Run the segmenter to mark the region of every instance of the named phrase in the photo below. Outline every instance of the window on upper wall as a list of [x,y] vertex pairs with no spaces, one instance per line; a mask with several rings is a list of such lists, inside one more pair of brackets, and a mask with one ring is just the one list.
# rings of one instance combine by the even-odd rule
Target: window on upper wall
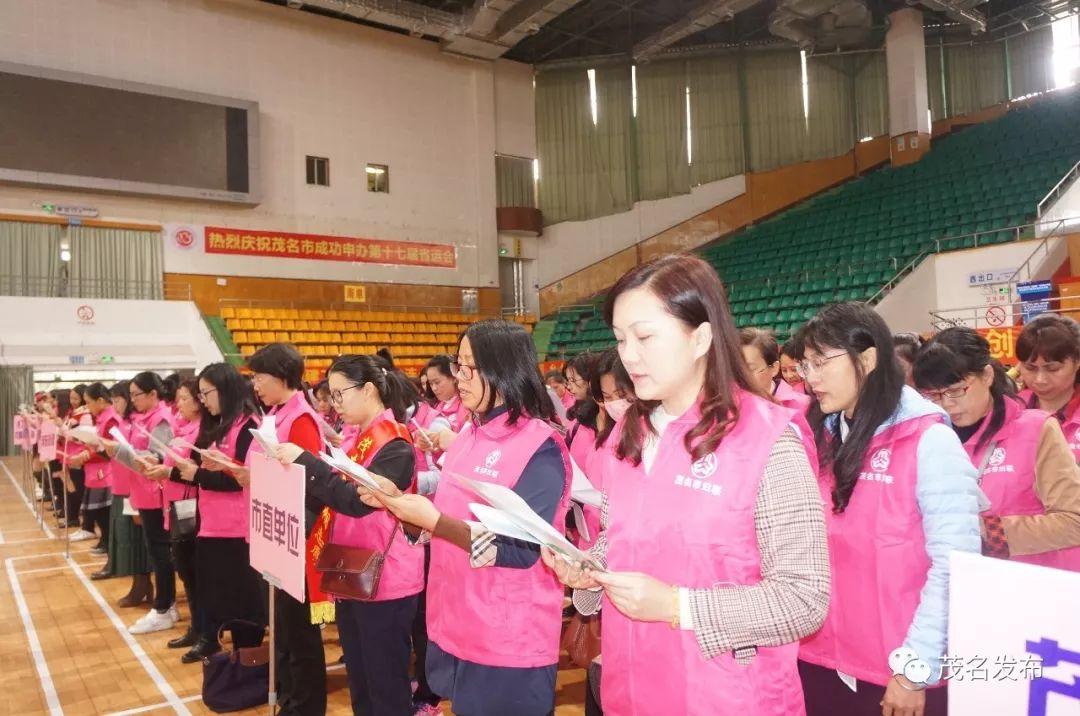
[[329,159],[324,157],[306,156],[306,181],[308,185],[329,186]]
[[388,165],[372,164],[366,164],[367,186],[369,192],[389,193],[389,170]]

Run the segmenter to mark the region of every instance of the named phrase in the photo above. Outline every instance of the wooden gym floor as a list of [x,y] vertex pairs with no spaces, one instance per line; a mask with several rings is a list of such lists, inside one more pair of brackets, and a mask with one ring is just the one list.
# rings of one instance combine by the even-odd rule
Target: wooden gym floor
[[[88,553],[95,540],[72,543],[69,557],[65,557],[62,533],[49,513],[45,515],[44,529],[38,525],[37,506],[23,478],[22,458],[2,458],[0,468],[0,623],[0,714],[22,715],[39,714],[111,714],[211,714],[201,701],[201,665],[180,663],[181,650],[169,650],[165,643],[187,627],[187,615],[182,586],[178,582],[179,608],[185,619],[174,630],[132,637],[125,628],[145,612],[146,606],[124,609],[114,605],[130,586],[129,577],[92,582],[89,577],[105,560]],[[335,626],[323,631],[328,668],[328,714],[351,714],[345,669],[337,661],[341,653]],[[578,716],[583,713],[584,671],[571,667],[559,670],[556,716]],[[242,713],[267,714],[270,710],[265,706]]]

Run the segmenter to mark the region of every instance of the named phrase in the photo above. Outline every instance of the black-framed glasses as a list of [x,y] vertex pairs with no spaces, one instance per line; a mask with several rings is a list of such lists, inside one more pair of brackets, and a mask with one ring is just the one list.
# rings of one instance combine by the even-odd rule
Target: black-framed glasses
[[341,405],[343,400],[343,393],[352,389],[362,387],[360,384],[355,384],[344,388],[330,391],[330,398],[333,403],[337,405]]
[[132,399],[142,396],[146,395],[147,393],[140,390],[133,390],[129,392]]
[[478,366],[463,363],[455,356],[452,361],[450,366],[451,372],[455,378],[463,380],[469,380],[473,378]]
[[957,400],[965,396],[971,386],[971,381],[965,381],[964,384],[958,387],[951,387],[940,390],[935,390],[919,391],[922,396],[931,401],[938,404],[942,403],[944,399]]

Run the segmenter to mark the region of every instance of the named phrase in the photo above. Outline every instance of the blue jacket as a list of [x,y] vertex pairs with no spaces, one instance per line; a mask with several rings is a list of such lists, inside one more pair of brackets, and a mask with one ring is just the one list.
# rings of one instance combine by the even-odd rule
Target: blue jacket
[[[990,504],[978,485],[978,475],[943,410],[908,387],[904,387],[896,412],[877,429],[877,433],[897,424],[932,414],[942,414],[945,422],[930,427],[920,439],[917,450],[916,498],[922,516],[927,552],[931,563],[918,605],[903,645],[912,649],[931,666],[930,684],[940,680],[942,657],[946,652],[948,626],[950,555],[952,551],[981,553],[980,511]],[[826,417],[826,427],[835,434],[839,413]]]

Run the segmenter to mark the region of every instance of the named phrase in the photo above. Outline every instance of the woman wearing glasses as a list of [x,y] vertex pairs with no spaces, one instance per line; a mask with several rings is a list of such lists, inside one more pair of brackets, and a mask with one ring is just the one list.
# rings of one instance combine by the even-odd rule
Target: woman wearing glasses
[[1027,409],[1015,395],[1013,385],[1001,365],[991,358],[989,343],[970,328],[950,328],[935,336],[917,355],[913,374],[920,392],[948,412],[954,429],[979,472],[980,486],[990,501],[990,509],[983,513],[983,552],[991,556],[1080,571],[1080,472],[1058,422],[1044,411]]
[[810,398],[804,393],[793,388],[781,377],[780,350],[774,334],[770,331],[754,328],[745,328],[740,331],[739,337],[743,356],[751,375],[751,381],[762,395],[770,395],[777,402],[784,406],[804,413],[809,408]]
[[975,471],[942,410],[905,385],[885,322],[866,304],[844,303],[825,307],[801,329],[797,337],[803,357],[799,368],[815,399],[808,416],[821,458],[821,495],[827,507],[828,540],[832,568],[832,598],[828,619],[819,631],[803,643],[799,656],[808,714],[943,714],[947,706],[945,689],[926,689],[939,682],[947,632],[949,553],[954,550],[978,553],[980,546],[979,516],[981,497]]
[[[353,713],[380,716],[411,716],[414,712],[409,670],[412,625],[419,594],[424,586],[424,552],[410,545],[401,533],[399,522],[384,510],[373,509],[361,501],[354,482],[344,480],[314,454],[288,442],[279,447],[276,457],[285,464],[299,463],[306,469],[306,505],[320,512],[310,543],[345,554],[368,550],[386,555],[375,593],[363,602],[350,592],[333,593],[336,620],[347,667]],[[404,374],[394,370],[382,357],[366,355],[340,356],[329,369],[328,377],[332,406],[356,431],[342,447],[352,460],[388,480],[401,492],[411,491],[414,484],[415,458],[408,429],[404,424],[407,412],[419,396]]]
[[553,711],[562,617],[563,588],[541,562],[537,544],[500,537],[477,527],[468,503],[482,501],[458,477],[500,485],[514,491],[538,515],[562,532],[569,499],[571,473],[566,445],[555,426],[555,410],[537,370],[537,358],[530,335],[519,325],[499,320],[486,320],[471,324],[462,337],[454,371],[462,401],[474,416],[445,454],[443,474],[433,501],[421,495],[403,494],[388,479],[381,482],[386,493],[370,493],[363,499],[372,506],[384,506],[431,545],[428,618],[427,676],[433,690],[451,700],[454,712],[474,716],[545,716]]
[[[275,602],[276,653],[282,714],[286,716],[322,716],[326,709],[326,667],[320,624],[333,620],[333,603],[319,588],[311,552],[307,550],[307,599],[301,602],[279,589]],[[303,386],[304,359],[292,345],[271,342],[248,357],[247,366],[253,373],[252,385],[259,400],[268,407],[275,420],[276,435],[278,443],[291,443],[312,454],[318,454],[324,445],[315,410],[309,405]],[[308,504],[305,508],[305,540],[315,525],[321,508]]]
[[129,627],[130,634],[142,634],[170,629],[177,623],[179,615],[175,606],[175,567],[172,560],[168,531],[165,527],[162,492],[160,483],[147,477],[147,473],[166,458],[163,447],[172,440],[175,432],[171,408],[159,397],[165,392],[162,381],[156,373],[146,371],[133,376],[129,387],[131,402],[134,408],[129,445],[120,445],[115,457],[133,471],[130,475],[130,503],[139,513],[154,574],[154,595],[153,606],[146,615]]
[[1070,317],[1056,314],[1044,314],[1027,323],[1016,341],[1016,355],[1019,361],[1019,373],[1025,389],[1020,395],[1027,407],[1041,409],[1053,415],[1059,422],[1076,460],[1080,462],[1080,390],[1076,389],[1080,381],[1080,325]]
[[[199,606],[203,613],[203,627],[191,649],[182,656],[183,663],[192,663],[219,651],[218,632],[223,623],[241,619],[257,625],[265,624],[261,581],[249,565],[247,473],[236,467],[244,464],[253,439],[250,430],[258,427],[255,403],[249,387],[235,367],[227,363],[215,363],[205,367],[198,376],[198,398],[205,408],[196,437],[175,443],[176,453],[189,459],[178,461],[169,478],[183,485],[198,487],[199,528],[195,539],[196,585]],[[233,632],[234,640],[241,634],[239,646],[247,646],[261,641],[261,628],[255,628],[250,635],[239,629]],[[207,451],[205,457],[190,446]]]
[[576,588],[574,602],[585,614],[587,591],[603,592],[601,705],[606,712],[622,714],[800,714],[803,707],[796,662],[798,639],[814,631],[824,618],[828,602],[828,570],[823,517],[811,466],[791,422],[794,412],[757,396],[739,351],[738,337],[719,278],[707,262],[682,254],[655,259],[622,276],[609,293],[604,316],[616,335],[619,356],[633,383],[635,398],[610,439],[612,449],[602,456],[606,530],[592,552],[607,562],[607,572],[584,571],[545,551],[544,558],[566,584]]

